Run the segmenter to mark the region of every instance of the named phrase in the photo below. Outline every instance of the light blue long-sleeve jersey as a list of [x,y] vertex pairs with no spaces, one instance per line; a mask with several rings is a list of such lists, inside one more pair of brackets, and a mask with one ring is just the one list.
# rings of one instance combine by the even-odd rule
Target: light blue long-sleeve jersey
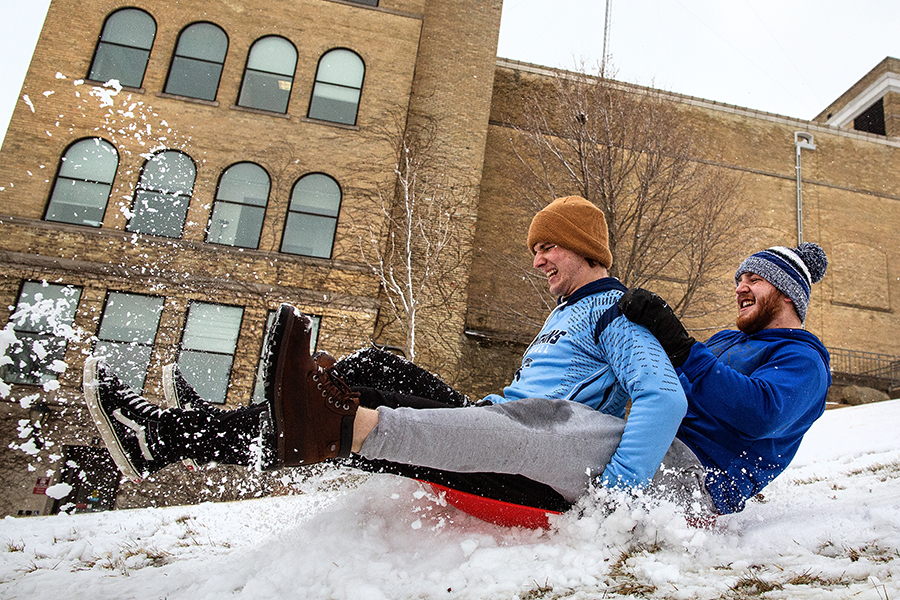
[[634,324],[620,314],[598,332],[598,324],[603,322],[604,313],[616,304],[626,288],[614,278],[604,278],[584,286],[567,298],[561,300],[527,350],[512,383],[504,389],[502,396],[493,394],[485,398],[496,404],[528,398],[565,399],[585,404],[607,414],[624,417],[628,397],[633,401],[621,442],[602,476],[603,485],[639,486],[650,482],[673,440],[679,425],[687,410],[687,401],[677,376],[661,346],[645,327]]

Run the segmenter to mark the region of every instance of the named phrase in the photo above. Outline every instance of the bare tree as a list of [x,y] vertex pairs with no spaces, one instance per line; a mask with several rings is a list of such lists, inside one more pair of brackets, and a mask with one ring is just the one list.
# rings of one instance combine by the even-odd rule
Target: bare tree
[[371,198],[380,212],[381,218],[371,221],[365,236],[360,236],[360,251],[380,282],[388,311],[380,317],[378,336],[389,330],[400,331],[403,337],[402,350],[411,361],[421,355],[420,349],[428,349],[426,364],[434,369],[453,367],[452,363],[438,364],[444,358],[455,355],[459,328],[448,326],[456,305],[465,299],[457,284],[469,251],[459,238],[465,223],[462,208],[473,187],[461,175],[448,172],[444,166],[451,163],[439,153],[434,120],[422,115],[412,115],[404,121],[399,117],[383,120],[384,125],[377,133],[392,151],[393,179],[371,189],[359,191]]
[[702,141],[680,105],[650,89],[627,86],[582,72],[561,72],[530,87],[524,96],[524,112],[513,120],[519,133],[512,145],[525,173],[520,190],[536,212],[557,196],[581,195],[602,209],[606,217],[613,260],[611,274],[630,287],[664,282],[670,304],[682,316],[697,316],[711,306],[710,283],[734,258],[733,232],[746,218],[737,199],[739,180],[734,174],[702,159]]

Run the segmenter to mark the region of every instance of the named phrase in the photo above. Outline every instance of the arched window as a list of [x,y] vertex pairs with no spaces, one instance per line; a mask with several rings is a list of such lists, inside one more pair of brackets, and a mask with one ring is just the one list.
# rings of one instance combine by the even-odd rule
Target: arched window
[[87,78],[96,81],[104,82],[114,79],[124,86],[141,88],[150,53],[156,35],[156,22],[146,11],[134,8],[125,8],[113,13],[106,19]]
[[165,88],[166,93],[211,101],[215,100],[228,47],[228,37],[221,28],[211,23],[200,22],[192,24],[185,28],[179,36]]
[[282,252],[322,258],[331,258],[337,222],[342,196],[341,190],[337,182],[328,175],[316,173],[307,175],[299,179],[293,189],[281,248]]
[[181,237],[186,217],[196,173],[196,169],[192,159],[180,151],[167,150],[155,155],[145,163],[136,191],[133,212],[126,230],[134,232],[176,238]]
[[212,213],[209,222],[206,242],[249,248],[258,248],[270,187],[270,178],[263,168],[253,163],[246,162],[236,164],[228,168],[221,176]]
[[358,109],[365,71],[364,63],[356,53],[346,49],[334,49],[324,54],[319,62],[308,114],[309,118],[350,125],[356,124]]
[[297,60],[297,52],[292,43],[282,37],[270,36],[257,40],[250,49],[238,101],[239,106],[281,113],[286,113],[290,97]]
[[68,148],[61,160],[44,219],[50,221],[55,221],[95,227],[100,226],[106,210],[118,164],[118,154],[114,147],[108,142],[100,138],[91,138],[77,141]]

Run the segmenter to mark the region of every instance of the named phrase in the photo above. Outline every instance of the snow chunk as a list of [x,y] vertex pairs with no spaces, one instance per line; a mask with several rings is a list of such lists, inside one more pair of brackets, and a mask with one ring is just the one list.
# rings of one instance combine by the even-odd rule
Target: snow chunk
[[73,487],[66,483],[59,483],[52,486],[48,487],[45,493],[48,496],[57,500],[61,499],[69,495],[73,489]]

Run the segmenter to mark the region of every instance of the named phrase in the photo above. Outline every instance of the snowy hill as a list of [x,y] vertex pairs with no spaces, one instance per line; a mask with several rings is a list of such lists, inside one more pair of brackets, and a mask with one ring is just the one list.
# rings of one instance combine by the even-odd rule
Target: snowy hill
[[615,507],[602,491],[581,506],[582,515],[564,514],[550,531],[512,530],[485,524],[444,505],[417,483],[387,475],[361,476],[332,466],[303,482],[303,494],[243,502],[20,519],[9,517],[0,522],[0,598],[116,599],[264,599],[549,598],[750,598],[842,598],[887,600],[900,598],[900,399],[882,403],[829,411],[811,428],[792,466],[765,490],[765,500],[750,503],[744,513],[720,518],[713,530],[690,528],[675,507],[637,500]]

